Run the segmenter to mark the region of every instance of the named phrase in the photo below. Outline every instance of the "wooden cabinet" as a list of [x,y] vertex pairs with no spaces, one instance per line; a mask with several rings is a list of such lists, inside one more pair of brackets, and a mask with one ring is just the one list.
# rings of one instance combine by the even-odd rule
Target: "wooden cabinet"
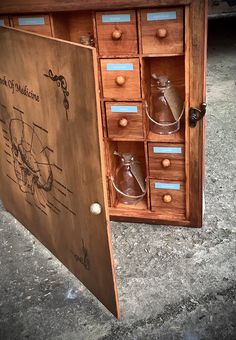
[[[139,0],[108,2],[86,1],[49,1],[46,13],[43,0],[34,5],[27,0],[22,0],[20,12],[15,1],[5,0],[4,4],[0,4],[0,25],[7,24],[19,29],[0,28],[0,42],[3,52],[0,56],[0,122],[2,126],[0,137],[1,148],[0,195],[6,208],[45,244],[98,298],[114,315],[119,316],[119,310],[110,238],[109,219],[186,226],[201,227],[203,215],[204,167],[204,120],[206,45],[206,0],[164,0],[147,2]],[[142,191],[136,204],[127,204],[119,200],[116,178],[119,168],[119,154],[131,154],[136,163],[136,180]],[[153,100],[158,96],[165,99],[179,129],[170,134],[154,131],[153,124],[160,124],[153,117]],[[167,95],[160,94],[160,81],[157,96],[157,79],[166,80]],[[23,30],[34,32],[30,35]],[[166,127],[174,123],[168,121]]]

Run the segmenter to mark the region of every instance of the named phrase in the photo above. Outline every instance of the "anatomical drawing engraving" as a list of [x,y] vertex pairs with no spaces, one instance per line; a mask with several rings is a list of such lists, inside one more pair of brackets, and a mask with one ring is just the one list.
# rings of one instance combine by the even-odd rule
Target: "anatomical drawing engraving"
[[53,74],[53,71],[50,69],[49,68],[48,74],[44,74],[44,76],[49,78],[53,81],[55,81],[58,87],[62,89],[64,97],[63,99],[63,103],[66,114],[66,118],[68,121],[69,100],[68,102],[68,100],[69,92],[67,88],[67,82],[64,76],[60,75]]
[[43,127],[33,122],[30,124],[24,120],[24,112],[13,106],[13,118],[7,111],[6,107],[0,104],[0,121],[2,125],[2,133],[4,144],[3,152],[10,167],[6,175],[9,179],[17,185],[19,189],[25,196],[25,201],[30,205],[35,207],[41,212],[47,216],[49,211],[57,215],[66,210],[73,215],[77,215],[67,203],[67,201],[74,192],[64,183],[62,177],[63,169],[52,161],[54,151],[47,145],[48,135],[48,131]]
[[29,193],[37,197],[40,202],[42,201],[46,204],[46,200],[43,193],[51,191],[53,182],[53,174],[47,153],[36,132],[34,126],[32,127],[20,119],[10,119],[9,128],[10,139],[12,147],[13,161],[16,177],[21,191],[25,193]]

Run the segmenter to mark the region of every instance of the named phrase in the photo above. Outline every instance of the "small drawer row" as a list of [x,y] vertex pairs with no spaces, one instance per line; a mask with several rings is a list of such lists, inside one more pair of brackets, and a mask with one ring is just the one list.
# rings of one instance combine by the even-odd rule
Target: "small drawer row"
[[128,99],[141,99],[140,69],[139,58],[130,58],[126,59],[103,59],[100,61],[101,65],[101,72],[102,80],[103,94],[104,98]]
[[105,107],[107,126],[107,131],[109,139],[118,139],[122,138],[131,139],[143,139],[144,137],[143,119],[142,106],[142,102],[106,102]]
[[50,16],[48,15],[25,15],[23,16],[13,16],[9,17],[5,16],[0,17],[0,26],[12,26],[12,27],[32,32],[48,36],[52,36],[52,32],[51,25]]
[[150,178],[150,188],[151,210],[170,217],[173,218],[177,216],[185,216],[186,195],[185,190],[185,159],[184,144],[156,143],[148,143],[149,174]]
[[[166,8],[144,9],[137,12],[134,10],[130,10],[107,12],[96,12],[96,22],[98,46],[100,56],[134,55],[139,53],[139,45],[141,50],[140,53],[147,54],[180,54],[184,52],[184,10],[181,6],[177,8]],[[138,26],[140,26],[140,36],[138,39]]]
[[185,153],[184,144],[159,143],[148,143],[148,148],[149,170],[149,176],[152,178],[157,178],[175,180],[185,180]]
[[170,181],[155,179],[150,179],[150,189],[151,207],[151,211],[157,212],[159,214],[164,216],[168,216],[174,219],[178,216],[184,218],[185,216],[186,195],[185,188],[185,183],[182,181]]

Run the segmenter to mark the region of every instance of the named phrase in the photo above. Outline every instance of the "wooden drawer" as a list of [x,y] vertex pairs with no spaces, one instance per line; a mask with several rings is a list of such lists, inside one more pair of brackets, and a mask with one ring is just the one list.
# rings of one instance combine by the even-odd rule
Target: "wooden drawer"
[[157,179],[155,180],[150,180],[151,205],[151,210],[157,212],[158,215],[167,215],[172,218],[181,216],[184,217],[185,213],[185,186],[183,182],[179,181],[166,181]]
[[136,12],[132,10],[128,11],[102,12],[96,13],[96,17],[97,33],[99,53],[101,55],[109,56],[126,55],[133,55],[138,53],[137,42],[137,31],[136,16]]
[[140,87],[140,79],[139,58],[134,58],[132,59],[105,59],[101,60],[101,69],[102,75],[103,93],[104,97],[112,99],[112,98],[121,99],[140,99],[141,94]]
[[0,16],[0,27],[3,26],[10,26],[9,18],[6,16]]
[[184,12],[183,8],[167,8],[163,9],[157,8],[159,9],[147,9],[141,10],[141,25],[142,47],[142,52],[145,54],[180,54],[184,52],[184,22],[183,20]]
[[50,18],[49,15],[34,15],[32,16],[26,15],[22,16],[16,16],[12,18],[13,26],[14,27],[20,29],[25,30],[44,35],[51,36],[52,36],[51,26],[50,22]]
[[148,143],[149,163],[149,176],[163,179],[178,180],[184,180],[185,178],[184,145],[182,144],[158,143]]
[[111,102],[113,103],[106,103],[106,113],[108,132],[108,138],[116,138],[125,137],[126,139],[139,138],[143,138],[143,124],[142,107],[142,103],[138,103],[116,102],[117,103]]

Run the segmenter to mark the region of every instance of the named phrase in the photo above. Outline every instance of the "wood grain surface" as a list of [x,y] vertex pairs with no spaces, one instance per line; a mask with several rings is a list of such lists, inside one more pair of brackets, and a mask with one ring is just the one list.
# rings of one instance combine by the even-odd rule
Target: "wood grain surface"
[[[0,53],[0,143],[1,149],[0,194],[5,207],[47,247],[113,314],[119,317],[119,311],[112,256],[109,224],[102,152],[101,116],[99,111],[96,57],[94,49],[9,28],[0,28],[0,44],[5,53]],[[90,214],[90,205],[95,202],[101,205],[101,215]]]
[[[193,0],[190,7],[190,62],[189,66],[190,78],[190,107],[201,107],[202,102],[206,100],[206,83],[207,41],[207,0]],[[189,128],[189,148],[190,152],[189,163],[189,172],[190,176],[189,180],[190,196],[190,214],[191,224],[194,226],[201,227],[203,223],[203,202],[204,180],[204,164],[205,122],[205,118],[196,124],[198,125],[194,128]],[[199,22],[203,23],[199,26]]]
[[112,0],[114,1],[106,0],[101,1],[95,0],[66,0],[68,1],[62,0],[21,0],[20,2],[17,0],[5,0],[0,3],[0,14],[13,13],[23,13],[36,12],[34,13],[45,12],[69,11],[84,10],[92,10],[90,9],[99,10],[126,9],[132,8],[143,7],[171,6],[184,5],[189,4],[191,0],[149,0],[148,2],[143,0]]
[[[117,139],[123,138],[127,140],[131,139],[135,139],[139,140],[144,138],[143,123],[142,107],[142,103],[136,102],[131,103],[123,102],[110,102],[106,104],[106,113],[108,132],[108,137],[113,139]],[[137,112],[112,112],[112,107],[115,108],[116,106],[121,107],[119,106],[128,107],[133,106],[137,107]],[[122,120],[124,118],[127,122],[126,126],[121,126]]]
[[[138,53],[137,30],[136,13],[133,9],[128,11],[118,11],[100,12],[96,13],[96,21],[98,45],[98,51],[101,56],[110,56],[117,55],[115,56],[124,55],[134,55]],[[104,15],[130,15],[130,22],[120,22],[104,23],[102,19]],[[120,39],[116,40],[112,39],[112,32],[119,31],[121,35]]]
[[[163,9],[145,9],[141,10],[141,48],[143,54],[154,54],[183,53],[184,41],[184,27],[183,8],[167,8]],[[147,21],[147,15],[162,15],[168,13],[172,13],[176,13],[176,19],[172,20],[155,20]],[[167,35],[164,37],[159,37],[158,33],[160,29],[160,34],[164,29]]]
[[[50,20],[50,16],[48,15],[24,15],[22,16],[15,16],[11,17],[12,27],[14,27],[18,29],[24,30],[48,36],[52,36],[52,32]],[[44,23],[45,24],[39,25],[35,24],[21,25],[19,20],[32,20],[43,19]]]
[[[184,144],[156,143],[148,143],[149,157],[149,173],[152,178],[157,178],[175,180],[184,180],[185,178],[184,150]],[[155,147],[177,148],[181,148],[182,152],[180,154],[172,153],[155,153],[154,150]],[[167,167],[163,167],[163,160],[169,160],[170,165]]]
[[[104,98],[111,99],[131,99],[129,100],[141,99],[140,78],[140,74],[139,59],[137,58],[125,59],[104,59],[100,60],[102,77],[103,91]],[[133,66],[133,70],[118,70],[110,71],[106,69],[109,64],[113,65],[117,64],[121,65],[132,64]],[[125,81],[123,85],[118,85],[116,82],[117,77],[123,77]]]
[[[173,181],[167,181],[158,179],[150,180],[151,203],[151,210],[156,212],[157,216],[161,216],[167,219],[171,217],[174,219],[184,219],[185,215],[185,186],[183,182]],[[156,189],[155,186],[156,182],[161,183],[167,182],[169,184],[180,184],[180,190],[164,189]],[[165,204],[164,199],[165,194],[171,196],[171,202]]]

